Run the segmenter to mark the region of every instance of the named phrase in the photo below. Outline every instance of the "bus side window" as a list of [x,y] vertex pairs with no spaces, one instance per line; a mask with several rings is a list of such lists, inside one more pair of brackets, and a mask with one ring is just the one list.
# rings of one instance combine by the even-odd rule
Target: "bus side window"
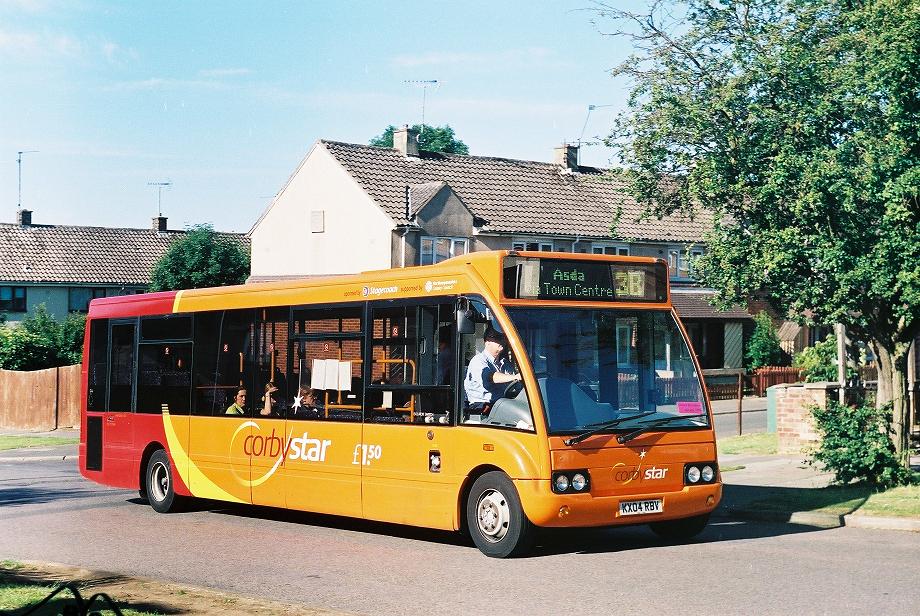
[[251,415],[252,405],[256,404],[262,394],[249,393],[254,374],[252,356],[252,344],[255,312],[250,309],[204,312],[196,314],[194,338],[193,414],[207,416],[233,416],[226,413],[232,406],[239,388],[246,389],[248,394],[244,414]]
[[362,381],[364,332],[363,325],[363,306],[348,305],[323,308],[295,308],[293,312],[293,330],[289,354],[293,360],[290,380],[287,419],[361,422],[364,399],[364,390]]
[[190,398],[191,390],[192,318],[188,316],[169,316],[165,317],[145,317],[140,320],[140,338],[138,347],[137,412],[156,414],[166,411],[173,415],[188,415],[191,404]]
[[107,411],[108,371],[108,344],[109,322],[105,319],[91,321],[90,329],[90,341],[87,398],[87,411]]
[[136,351],[136,322],[128,323],[113,323],[111,330],[109,393],[109,410],[127,412],[133,410],[134,392],[134,379]]
[[[259,309],[258,334],[256,345],[256,382],[253,386],[253,390],[249,395],[249,403],[253,415],[274,418],[283,418],[287,409],[291,407],[293,395],[290,391],[288,375],[289,352],[288,348],[290,307],[277,307]],[[271,397],[271,403],[267,404],[266,397]]]
[[365,417],[367,421],[381,423],[407,423],[450,424],[453,413],[456,376],[455,363],[455,323],[454,302],[424,305],[402,305],[380,302],[372,305],[372,359]]

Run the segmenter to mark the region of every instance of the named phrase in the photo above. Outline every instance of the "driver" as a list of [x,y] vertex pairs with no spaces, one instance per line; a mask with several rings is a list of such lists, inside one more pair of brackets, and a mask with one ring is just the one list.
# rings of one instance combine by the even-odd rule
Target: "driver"
[[469,412],[486,415],[494,401],[501,398],[508,383],[521,380],[521,375],[515,372],[509,361],[502,355],[502,351],[508,346],[507,339],[504,334],[489,326],[483,334],[484,350],[472,358],[467,369],[464,385]]

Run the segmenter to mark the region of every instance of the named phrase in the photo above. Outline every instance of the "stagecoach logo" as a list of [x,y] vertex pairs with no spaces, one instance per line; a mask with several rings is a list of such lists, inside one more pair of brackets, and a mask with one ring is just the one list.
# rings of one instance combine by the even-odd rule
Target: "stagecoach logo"
[[428,281],[427,280],[424,286],[425,291],[429,293],[432,291],[433,285],[432,281]]
[[368,296],[379,295],[397,292],[398,288],[397,286],[380,287],[376,287],[364,286],[362,290],[362,295],[366,297]]
[[230,446],[232,451],[236,439],[245,428],[253,428],[253,432],[247,435],[243,440],[243,452],[248,456],[272,458],[276,459],[273,465],[262,477],[252,479],[251,483],[258,486],[272,476],[285,459],[312,462],[324,462],[332,441],[310,438],[307,432],[303,432],[302,436],[291,438],[293,430],[286,436],[276,434],[273,427],[271,434],[267,436],[260,434],[260,426],[255,421],[245,421],[234,433]]

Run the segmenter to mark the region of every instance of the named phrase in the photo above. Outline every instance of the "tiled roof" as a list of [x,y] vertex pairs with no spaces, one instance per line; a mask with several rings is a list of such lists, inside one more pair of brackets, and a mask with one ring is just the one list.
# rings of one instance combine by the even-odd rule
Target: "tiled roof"
[[637,222],[643,210],[628,193],[624,183],[606,170],[582,166],[576,173],[561,172],[560,166],[549,163],[498,158],[424,152],[418,157],[405,157],[398,150],[322,140],[321,144],[331,153],[390,217],[398,224],[405,224],[405,187],[442,181],[447,183],[476,216],[488,221],[483,231],[561,235],[580,235],[585,238],[609,238],[611,225],[617,212],[622,211],[616,233],[622,239],[686,242],[699,242],[711,225],[711,217],[703,212],[694,221],[675,214],[662,220],[655,219]]
[[416,213],[424,207],[446,184],[444,181],[435,181],[410,186],[410,195],[413,212]]
[[[185,231],[170,231],[159,233],[150,229],[139,229],[73,226],[0,224],[0,281],[8,282],[51,283],[105,283],[143,285],[149,284],[152,267],[173,241],[183,235]],[[220,233],[225,237],[237,240],[249,248],[249,240],[241,234]]]
[[682,319],[693,318],[734,319],[752,319],[751,315],[740,306],[727,311],[720,311],[708,302],[714,296],[713,292],[700,291],[696,290],[683,291],[672,289],[671,298],[672,304],[679,315]]

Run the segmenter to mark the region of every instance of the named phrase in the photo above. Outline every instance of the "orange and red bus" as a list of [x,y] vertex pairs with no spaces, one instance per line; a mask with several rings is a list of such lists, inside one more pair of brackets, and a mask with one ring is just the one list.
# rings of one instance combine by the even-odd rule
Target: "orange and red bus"
[[[670,300],[666,262],[652,258],[504,251],[473,253],[432,265],[317,279],[155,293],[92,300],[88,315],[82,377],[83,401],[79,466],[84,477],[109,486],[137,489],[159,513],[173,511],[192,497],[277,507],[466,532],[486,555],[502,557],[525,553],[533,543],[535,527],[593,527],[648,523],[656,533],[675,538],[691,537],[703,529],[722,496],[711,411],[698,364]],[[503,360],[519,375],[488,405],[470,403],[464,386],[469,362],[484,349],[484,333],[493,329],[504,336]]]

